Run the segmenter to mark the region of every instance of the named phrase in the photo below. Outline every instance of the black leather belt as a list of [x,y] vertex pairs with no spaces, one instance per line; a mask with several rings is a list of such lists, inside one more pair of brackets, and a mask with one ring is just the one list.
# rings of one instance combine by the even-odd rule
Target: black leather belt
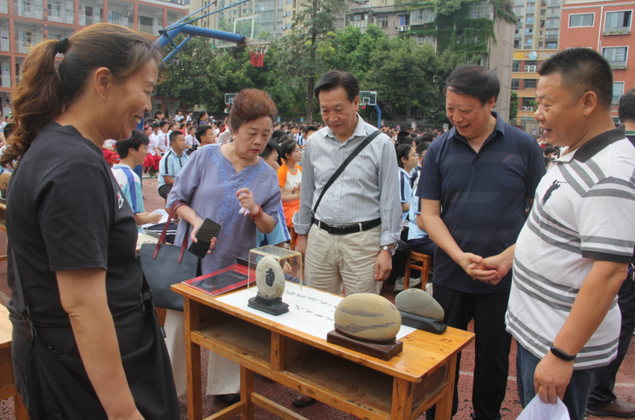
[[338,235],[342,235],[347,234],[356,233],[369,230],[380,225],[381,225],[381,219],[380,218],[370,221],[352,224],[337,226],[330,225],[320,221],[314,219],[312,223],[331,234]]

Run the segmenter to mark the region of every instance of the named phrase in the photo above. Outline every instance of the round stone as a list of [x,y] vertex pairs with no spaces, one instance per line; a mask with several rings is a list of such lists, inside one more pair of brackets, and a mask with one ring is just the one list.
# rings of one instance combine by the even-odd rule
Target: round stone
[[260,295],[270,298],[279,298],[283,295],[285,287],[285,277],[284,272],[277,260],[269,256],[264,256],[258,263],[256,269],[256,282]]
[[372,340],[388,340],[394,338],[398,332],[401,326],[401,315],[395,306],[387,299],[378,295],[369,293],[361,293],[348,296],[343,299],[336,308],[334,316],[335,328],[340,331],[349,335],[363,339]]
[[421,289],[412,288],[403,291],[398,294],[395,300],[395,304],[399,310],[413,314],[422,316],[438,320],[444,320],[444,311],[440,304],[430,295]]

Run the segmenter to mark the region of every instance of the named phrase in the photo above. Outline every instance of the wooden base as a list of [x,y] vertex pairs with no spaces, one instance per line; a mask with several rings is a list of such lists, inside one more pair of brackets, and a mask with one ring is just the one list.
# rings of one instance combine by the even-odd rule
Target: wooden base
[[402,318],[402,325],[408,326],[432,333],[437,334],[442,334],[447,330],[447,325],[443,323],[443,321],[430,318],[406,312],[399,310]]
[[284,303],[281,298],[270,298],[263,296],[258,292],[255,298],[249,298],[248,305],[250,307],[276,316],[289,312],[288,304]]
[[327,335],[327,342],[330,343],[339,345],[343,347],[387,361],[399,354],[403,351],[403,344],[401,341],[397,341],[393,344],[375,344],[361,341],[350,338],[332,329]]

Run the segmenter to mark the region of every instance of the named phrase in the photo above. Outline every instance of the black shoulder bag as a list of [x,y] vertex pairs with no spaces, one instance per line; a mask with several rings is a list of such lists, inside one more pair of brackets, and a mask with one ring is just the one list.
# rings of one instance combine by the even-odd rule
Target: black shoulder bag
[[339,167],[331,177],[325,185],[317,201],[312,210],[312,219],[314,219],[318,207],[322,199],[326,192],[345,169],[358,154],[380,134],[381,134],[381,130],[377,130],[367,136],[365,140],[361,143],[358,146],[347,158]]

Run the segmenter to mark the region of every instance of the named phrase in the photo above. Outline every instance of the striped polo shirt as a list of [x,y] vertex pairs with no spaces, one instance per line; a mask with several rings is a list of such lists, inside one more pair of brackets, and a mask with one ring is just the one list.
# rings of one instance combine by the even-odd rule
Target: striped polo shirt
[[[627,264],[631,260],[635,243],[635,148],[626,137],[622,126],[597,136],[575,151],[553,162],[537,189],[532,211],[517,240],[515,252],[512,287],[506,319],[507,329],[523,347],[539,358],[544,357],[567,319],[578,294],[595,260],[615,262]],[[616,299],[599,327],[575,359],[574,369],[596,368],[607,364],[616,357],[621,319]]]

